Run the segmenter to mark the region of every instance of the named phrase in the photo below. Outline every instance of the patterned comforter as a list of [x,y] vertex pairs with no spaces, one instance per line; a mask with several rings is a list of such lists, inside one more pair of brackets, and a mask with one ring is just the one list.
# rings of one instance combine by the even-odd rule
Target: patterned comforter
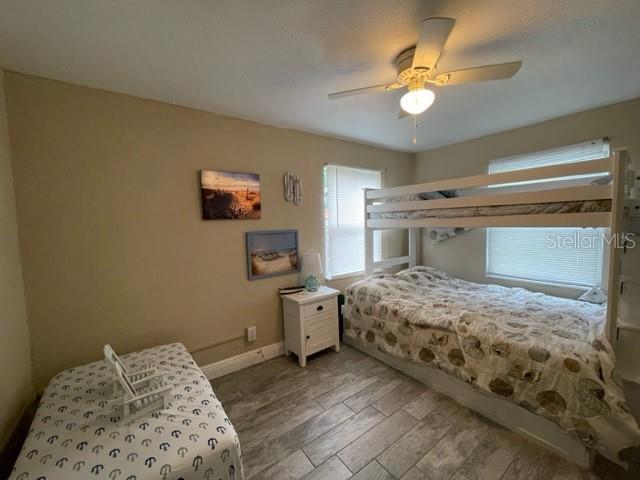
[[558,298],[515,288],[477,284],[461,280],[429,267],[414,267],[395,274],[376,274],[349,286],[346,291],[345,334],[352,339],[368,344],[393,355],[434,367],[456,376],[474,387],[492,393],[553,421],[565,432],[575,431],[586,446],[622,463],[640,461],[640,429],[627,407],[620,381],[615,371],[615,360],[611,346],[603,335],[606,307],[578,301]]
[[40,479],[55,480],[87,479],[130,480],[155,479],[174,479],[239,480],[244,478],[239,441],[236,433],[214,393],[209,382],[182,344],[176,343],[122,356],[123,361],[133,369],[152,364],[165,373],[167,381],[173,385],[171,404],[168,408],[126,424],[118,420],[113,411],[115,401],[110,389],[112,375],[104,360],[64,371],[53,378],[45,390],[27,438],[11,476],[12,480]]

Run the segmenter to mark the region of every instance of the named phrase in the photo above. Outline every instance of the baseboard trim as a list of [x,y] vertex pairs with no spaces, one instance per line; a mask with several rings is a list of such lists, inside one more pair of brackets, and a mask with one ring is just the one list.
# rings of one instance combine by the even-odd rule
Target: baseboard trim
[[201,366],[201,370],[209,380],[223,376],[271,359],[280,356],[284,354],[284,342],[280,342],[269,345],[228,358],[205,366]]

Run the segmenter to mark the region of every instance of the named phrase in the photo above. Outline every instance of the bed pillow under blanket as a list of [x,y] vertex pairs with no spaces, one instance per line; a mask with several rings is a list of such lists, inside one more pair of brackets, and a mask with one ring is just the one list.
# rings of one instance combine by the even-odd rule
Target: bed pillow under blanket
[[615,371],[615,360],[611,346],[604,336],[606,306],[554,297],[517,288],[478,284],[458,279],[431,267],[414,267],[395,274],[376,274],[349,286],[346,291],[345,334],[352,339],[371,345],[395,356],[426,364],[456,376],[473,386],[513,402],[553,421],[565,432],[575,431],[586,446],[622,463],[640,461],[640,430],[626,404],[620,380]]

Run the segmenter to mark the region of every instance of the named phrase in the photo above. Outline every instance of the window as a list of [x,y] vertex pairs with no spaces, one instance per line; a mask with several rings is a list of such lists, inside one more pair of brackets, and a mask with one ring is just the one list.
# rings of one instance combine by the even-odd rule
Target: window
[[564,228],[487,228],[487,274],[520,279],[579,286],[592,286],[600,284],[603,260],[602,229]]
[[[592,286],[600,284],[603,265],[603,239],[604,229],[584,228],[487,228],[486,274],[490,275],[543,282],[579,286]],[[607,140],[598,140],[530,154],[497,160],[490,163],[489,174],[558,164],[563,164],[609,157],[609,144]],[[571,180],[576,178],[597,177],[601,174],[566,177],[561,180]],[[519,185],[524,183],[500,185],[503,186]],[[542,180],[531,183],[546,182]]]
[[[326,165],[324,169],[324,204],[325,222],[324,226],[325,254],[325,277],[332,278],[362,273],[365,265],[364,258],[364,188],[381,188],[381,171],[359,169],[332,165]],[[381,257],[381,237],[380,232],[375,232],[374,239],[374,259],[378,261]]]

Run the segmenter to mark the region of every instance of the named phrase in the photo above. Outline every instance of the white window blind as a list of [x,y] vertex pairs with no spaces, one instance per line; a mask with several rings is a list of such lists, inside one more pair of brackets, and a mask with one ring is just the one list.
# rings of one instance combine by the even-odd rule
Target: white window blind
[[[324,234],[325,238],[325,277],[334,278],[345,275],[359,273],[364,271],[364,188],[381,188],[381,172],[340,166],[329,165],[324,167],[324,196],[325,218]],[[374,236],[374,259],[378,261],[381,257],[381,237],[379,231]]]
[[[487,228],[486,273],[490,275],[552,283],[581,286],[592,286],[600,284],[603,265],[603,235],[606,229],[580,228]],[[496,160],[490,163],[489,174],[559,164],[571,163],[609,157],[610,151],[609,142],[605,140],[596,140],[535,153]],[[573,179],[593,175],[582,175],[562,178]],[[530,183],[546,182],[543,180]]]
[[[604,139],[599,139],[591,141],[523,155],[508,157],[492,161],[489,166],[489,173],[492,174],[559,164],[566,164],[598,159],[610,156],[610,148],[608,140]],[[599,173],[594,174],[574,175],[575,176],[557,178],[553,181],[581,178],[596,177],[603,175]],[[535,183],[543,183],[548,180],[537,180],[496,185],[493,186],[521,185]]]
[[492,275],[551,283],[581,286],[600,285],[603,260],[603,246],[602,237],[603,229],[559,228],[487,228],[487,274]]

